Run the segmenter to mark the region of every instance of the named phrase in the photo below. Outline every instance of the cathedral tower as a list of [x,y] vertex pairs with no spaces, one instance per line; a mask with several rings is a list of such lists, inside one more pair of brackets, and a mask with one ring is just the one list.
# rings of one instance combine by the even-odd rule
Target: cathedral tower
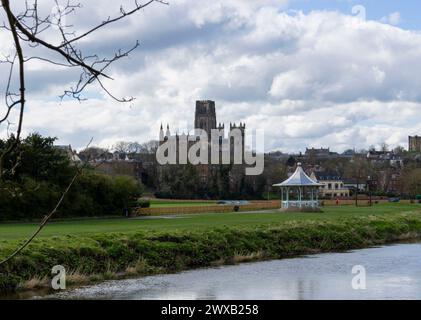
[[217,129],[216,116],[215,106],[215,102],[210,100],[205,101],[196,101],[195,123],[194,124],[196,129],[201,129],[207,132],[209,140],[211,136],[211,129]]

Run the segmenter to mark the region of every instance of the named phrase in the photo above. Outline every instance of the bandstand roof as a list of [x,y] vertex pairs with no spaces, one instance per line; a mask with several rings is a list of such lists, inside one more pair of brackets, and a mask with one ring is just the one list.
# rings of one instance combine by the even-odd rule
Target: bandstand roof
[[272,186],[277,187],[319,187],[323,185],[321,184],[320,184],[312,179],[306,174],[302,168],[302,167],[301,163],[297,163],[297,168],[293,175],[283,182],[278,184],[275,184]]

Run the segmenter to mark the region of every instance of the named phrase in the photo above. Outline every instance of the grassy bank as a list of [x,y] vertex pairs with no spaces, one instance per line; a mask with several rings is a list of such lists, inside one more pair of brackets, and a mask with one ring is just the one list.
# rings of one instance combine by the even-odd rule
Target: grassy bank
[[[68,280],[78,283],[83,283],[112,278],[119,274],[134,276],[178,271],[186,269],[251,260],[289,257],[307,253],[346,250],[421,236],[421,207],[417,205],[388,204],[369,208],[355,208],[351,207],[327,208],[324,213],[310,214],[283,214],[278,212],[230,214],[212,214],[196,216],[187,216],[171,219],[75,221],[54,223],[48,226],[38,239],[19,256],[0,269],[0,290],[14,290],[21,284],[26,282],[26,286],[37,286],[50,276],[52,266],[59,264],[65,266],[68,274]],[[0,258],[9,254],[34,226],[29,224],[0,224]]]

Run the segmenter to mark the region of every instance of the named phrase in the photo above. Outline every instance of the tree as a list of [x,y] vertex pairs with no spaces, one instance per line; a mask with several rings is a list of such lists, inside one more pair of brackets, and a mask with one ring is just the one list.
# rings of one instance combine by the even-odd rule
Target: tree
[[151,154],[155,154],[157,149],[158,149],[159,143],[159,142],[155,140],[152,140],[142,144],[141,147],[142,152],[145,153]]
[[[53,145],[57,138],[47,137],[43,137],[37,133],[33,133],[24,139],[19,145],[16,151],[9,154],[6,159],[5,166],[8,171],[14,173],[3,177],[3,181],[20,181],[25,177],[29,177],[35,181],[53,181],[58,184],[67,183],[74,174],[76,170],[70,164],[70,160],[67,154]],[[0,152],[9,146],[14,142],[15,138],[13,137],[6,140],[0,140]],[[11,168],[17,161],[21,165]],[[18,156],[21,160],[17,160]]]
[[393,151],[394,153],[395,154],[400,155],[405,153],[406,152],[405,148],[401,146],[396,146],[398,147],[395,147]]
[[[70,97],[79,101],[84,100],[83,93],[85,89],[93,84],[98,84],[107,95],[118,102],[131,102],[134,98],[119,98],[114,95],[105,87],[103,80],[112,78],[105,73],[113,63],[127,56],[140,45],[138,41],[127,50],[118,49],[113,56],[103,57],[97,54],[85,54],[79,47],[81,41],[86,40],[98,31],[132,15],[155,2],[166,3],[160,0],[149,0],[143,4],[133,1],[131,9],[121,6],[120,13],[114,17],[108,17],[89,30],[77,30],[65,23],[66,17],[71,14],[75,14],[81,7],[81,3],[65,0],[63,4],[58,0],[49,3],[36,0],[26,0],[21,10],[18,5],[12,6],[10,0],[0,0],[0,16],[3,20],[0,26],[0,31],[8,33],[15,49],[1,62],[9,66],[5,95],[5,109],[0,116],[0,126],[7,125],[9,129],[13,112],[17,109],[17,122],[14,133],[15,141],[0,153],[0,180],[6,172],[4,164],[5,159],[21,142],[26,102],[26,91],[27,87],[26,78],[26,66],[35,61],[80,70],[80,75],[75,84],[72,88],[65,90],[61,98]],[[54,9],[51,14],[45,15],[41,9],[53,4]]]
[[368,159],[360,158],[355,158],[350,161],[346,162],[344,168],[344,177],[347,178],[351,179],[355,179],[361,182],[366,182],[369,175],[370,177],[373,171],[370,164],[367,160]]
[[114,203],[118,205],[123,208],[128,208],[130,202],[137,198],[141,197],[144,190],[143,186],[138,182],[131,177],[127,176],[118,176],[114,178],[114,186],[115,190],[114,194],[115,196]]
[[387,143],[383,142],[382,144],[381,142],[380,149],[382,152],[388,152],[389,150],[389,145]]
[[155,153],[158,147],[158,141],[152,140],[141,144],[137,142],[129,142],[121,141],[116,143],[113,147],[114,151],[118,152],[120,154],[148,154]]
[[286,164],[286,166],[291,167],[295,166],[296,162],[296,159],[292,156],[290,156],[287,161]]
[[402,176],[402,181],[403,183],[402,188],[404,193],[414,199],[417,195],[421,195],[421,169],[419,168],[409,169],[409,168],[405,170]]
[[131,149],[131,142],[127,142],[122,141],[118,142],[113,146],[114,151],[120,154],[126,154],[130,153]]
[[89,147],[79,152],[79,157],[81,158],[85,161],[91,161],[96,160],[103,159],[108,157],[108,150],[103,148],[95,147]]
[[[119,102],[131,102],[134,98],[119,98],[112,94],[102,81],[112,78],[105,73],[111,64],[127,56],[140,45],[138,41],[127,50],[117,49],[114,55],[105,58],[93,53],[85,54],[78,46],[80,42],[87,39],[99,30],[136,13],[155,2],[166,3],[161,0],[150,0],[140,5],[137,0],[132,2],[132,7],[128,9],[121,6],[119,14],[113,17],[108,17],[90,29],[78,32],[64,22],[67,15],[75,13],[82,5],[71,0],[66,0],[63,5],[59,5],[59,0],[55,1],[55,12],[44,16],[40,7],[47,5],[45,1],[41,4],[39,0],[26,0],[22,10],[17,9],[18,5],[24,2],[20,2],[13,8],[10,0],[0,0],[0,19],[4,20],[0,25],[0,31],[8,33],[15,49],[2,62],[9,65],[5,94],[5,109],[0,116],[0,127],[5,124],[9,130],[13,111],[17,109],[17,122],[12,141],[1,150],[0,157],[0,184],[6,174],[14,174],[16,168],[20,165],[21,155],[19,154],[15,157],[15,161],[6,170],[5,163],[6,158],[17,150],[22,141],[21,137],[23,129],[26,102],[26,65],[34,60],[67,68],[80,70],[80,75],[73,87],[64,91],[62,98],[69,97],[82,102],[85,89],[94,83],[99,85],[108,96]],[[26,247],[39,233],[58,209],[69,191],[82,171],[78,170],[65,189],[62,195],[53,209],[43,220],[33,235],[5,260],[0,261],[0,265],[6,263]]]
[[[22,150],[15,154],[22,154],[21,164],[13,176],[5,177],[5,181],[0,186],[0,201],[1,205],[0,220],[25,220],[42,217],[55,203],[60,196],[63,186],[67,185],[78,169],[69,159],[69,155],[53,145],[55,138],[43,137],[38,134],[32,134],[22,141],[18,148]],[[88,216],[114,214],[118,214],[129,205],[130,200],[140,196],[143,190],[143,186],[131,176],[120,176],[112,177],[102,174],[91,168],[86,168],[73,187],[57,213],[60,217],[69,216]],[[9,144],[7,140],[0,140],[0,149],[4,146]]]
[[75,173],[75,168],[70,165],[70,160],[67,154],[53,145],[57,138],[43,137],[37,132],[26,137],[21,145],[21,164],[17,168],[17,174],[24,174],[32,177],[36,181],[48,180],[60,185],[67,183]]

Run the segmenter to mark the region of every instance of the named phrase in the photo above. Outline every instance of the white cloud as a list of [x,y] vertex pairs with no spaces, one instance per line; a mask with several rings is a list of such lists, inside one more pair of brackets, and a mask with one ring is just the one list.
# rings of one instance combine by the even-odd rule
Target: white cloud
[[381,22],[390,24],[396,26],[400,24],[401,20],[401,16],[400,12],[394,12],[386,16],[381,19]]
[[[36,101],[31,101],[27,114],[27,132],[33,130],[59,137],[65,142],[82,148],[92,135],[98,144],[106,146],[117,140],[144,140],[156,138],[160,123],[170,122],[173,129],[186,121],[193,124],[194,102],[198,99],[216,99],[218,122],[246,122],[249,128],[266,129],[267,149],[280,148],[286,151],[301,151],[307,146],[329,146],[333,149],[343,150],[351,147],[365,147],[385,141],[392,145],[406,143],[407,134],[421,134],[421,127],[416,120],[421,108],[421,75],[415,71],[421,69],[421,34],[378,22],[366,21],[336,12],[316,11],[308,14],[283,12],[287,1],[280,0],[254,1],[200,1],[180,0],[165,6],[156,5],[131,18],[129,23],[106,29],[82,45],[89,50],[99,50],[107,53],[123,44],[127,46],[137,38],[144,41],[141,49],[128,60],[109,70],[115,81],[104,81],[116,96],[133,96],[137,98],[132,106],[118,104],[92,90],[93,99],[85,103],[67,102],[58,108],[50,99],[44,99],[42,94],[57,95],[62,88],[55,79],[43,79],[43,86],[30,94]],[[92,21],[108,15],[116,6],[114,2],[107,0],[111,7],[87,5]],[[28,68],[34,78],[40,77],[40,64]],[[395,24],[399,17],[390,15],[388,23]]]

